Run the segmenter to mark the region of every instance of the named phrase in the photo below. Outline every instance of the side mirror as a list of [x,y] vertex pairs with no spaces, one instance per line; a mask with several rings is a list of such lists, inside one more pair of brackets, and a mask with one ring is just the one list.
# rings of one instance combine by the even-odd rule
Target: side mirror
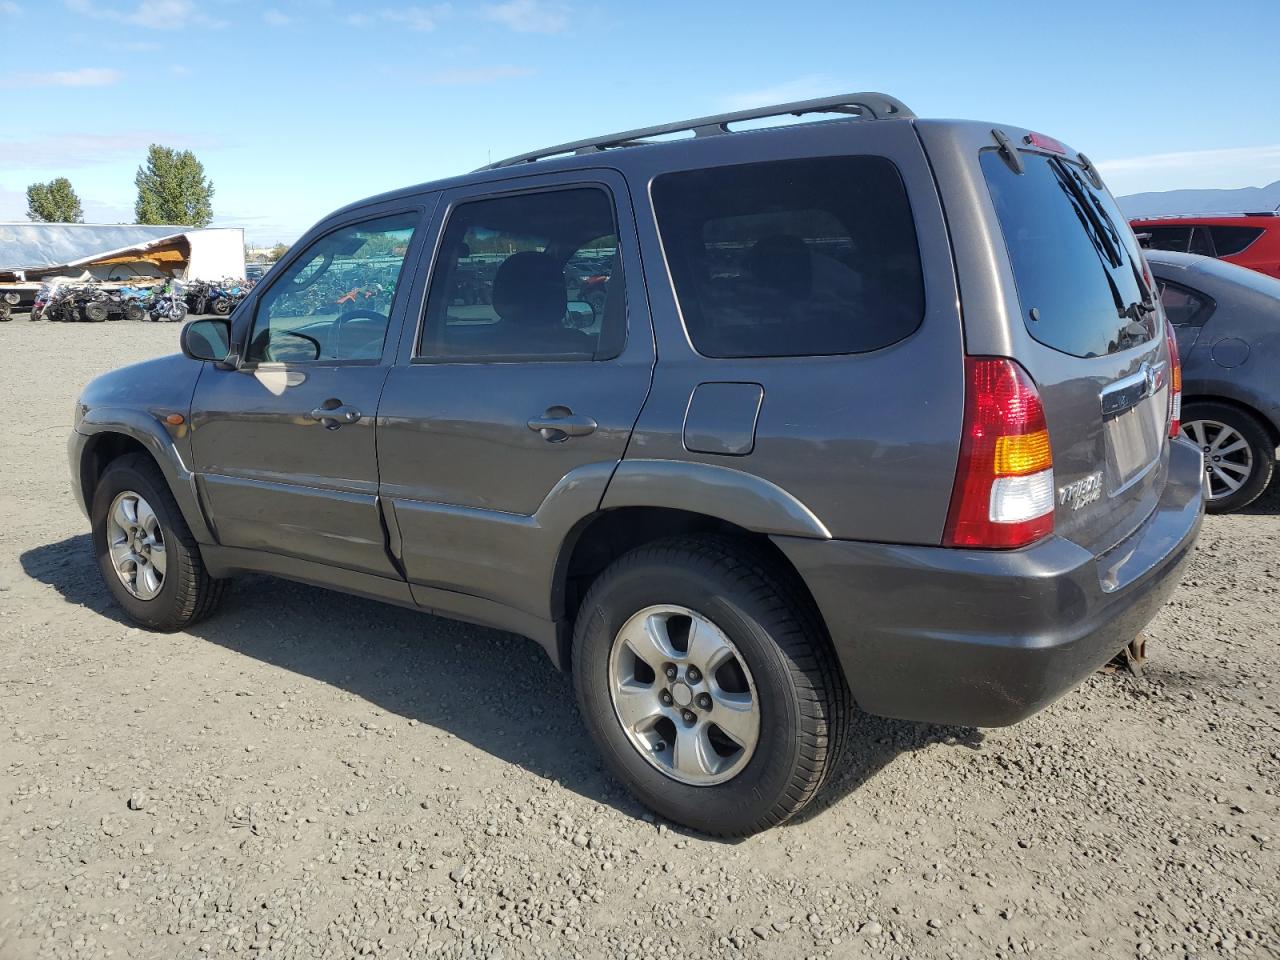
[[217,318],[191,320],[183,327],[180,339],[182,352],[188,357],[194,360],[220,362],[225,361],[230,353],[231,327],[228,320]]

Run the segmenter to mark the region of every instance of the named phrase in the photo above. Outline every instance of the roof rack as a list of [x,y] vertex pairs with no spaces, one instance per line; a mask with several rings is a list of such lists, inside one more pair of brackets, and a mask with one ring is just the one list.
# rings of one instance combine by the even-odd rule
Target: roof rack
[[752,120],[820,113],[846,114],[863,119],[911,119],[916,115],[898,99],[881,93],[864,92],[779,104],[670,123],[566,143],[511,157],[483,166],[479,170],[491,170],[568,154],[586,154],[613,148],[639,145],[651,138],[669,134],[692,131],[696,138],[732,133],[728,125]]

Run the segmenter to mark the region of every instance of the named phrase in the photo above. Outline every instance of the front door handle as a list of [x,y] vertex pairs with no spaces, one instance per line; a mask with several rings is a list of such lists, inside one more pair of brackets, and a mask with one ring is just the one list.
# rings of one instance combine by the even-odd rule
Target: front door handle
[[[310,413],[310,418],[324,425],[326,429],[333,430],[339,429],[343,425],[358,422],[362,416],[359,410],[344,404],[339,403],[334,406],[323,406],[313,409]],[[328,401],[329,404],[336,401]]]
[[549,442],[561,442],[571,437],[579,437],[589,435],[597,429],[598,425],[593,418],[583,415],[576,415],[566,407],[557,406],[548,409],[542,416],[531,418],[527,424],[530,431],[539,432],[543,438]]

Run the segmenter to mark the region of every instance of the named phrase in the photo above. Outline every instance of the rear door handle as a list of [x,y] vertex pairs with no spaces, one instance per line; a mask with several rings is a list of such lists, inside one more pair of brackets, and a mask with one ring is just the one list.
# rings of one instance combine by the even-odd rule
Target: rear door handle
[[343,404],[332,407],[321,406],[314,409],[309,414],[310,418],[323,424],[327,429],[334,430],[339,429],[342,425],[356,423],[363,417],[358,409]]
[[571,437],[579,437],[589,435],[597,429],[598,425],[594,419],[584,415],[576,415],[564,407],[553,407],[540,417],[531,418],[527,423],[529,430],[540,433],[544,439],[550,442],[561,442]]

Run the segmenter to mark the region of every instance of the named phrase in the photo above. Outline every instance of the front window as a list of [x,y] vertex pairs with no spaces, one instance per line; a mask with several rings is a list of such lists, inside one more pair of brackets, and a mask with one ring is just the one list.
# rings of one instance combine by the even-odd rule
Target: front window
[[1134,235],[1107,190],[1094,188],[1077,165],[1056,157],[1023,154],[1023,174],[1015,173],[995,149],[983,152],[980,161],[1002,230],[1018,291],[1025,325],[1033,338],[1052,348],[1077,357],[1105,356],[1148,342],[1156,335],[1155,304],[1142,276],[1142,258]]
[[382,353],[390,312],[419,213],[400,214],[342,227],[318,239],[300,255],[260,298],[245,359],[251,362],[326,362],[380,359]]

